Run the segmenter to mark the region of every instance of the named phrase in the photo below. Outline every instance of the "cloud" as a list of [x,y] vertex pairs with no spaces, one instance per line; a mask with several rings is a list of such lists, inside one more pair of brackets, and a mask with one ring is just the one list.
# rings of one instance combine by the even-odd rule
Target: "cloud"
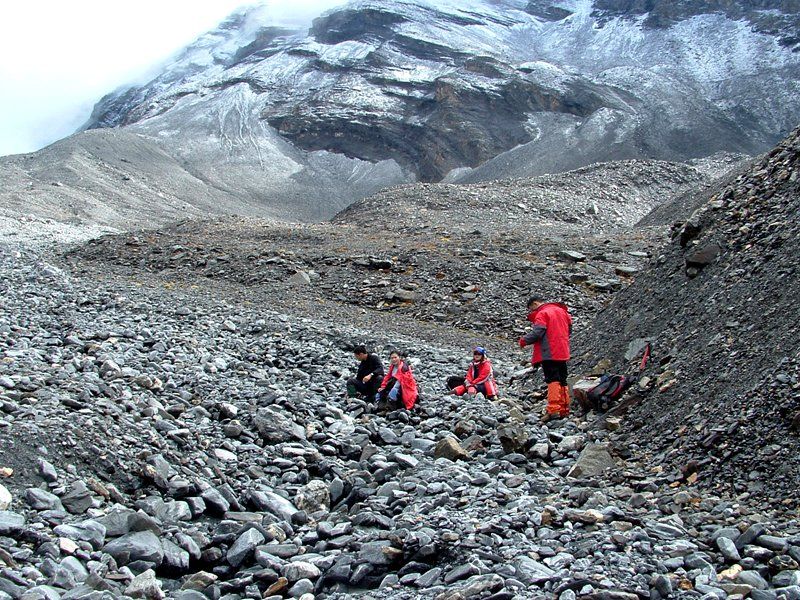
[[0,110],[0,155],[32,151],[69,134],[88,118],[92,105],[104,95],[123,85],[140,81],[158,65],[203,33],[215,27],[236,9],[245,5],[263,4],[271,19],[280,24],[303,24],[324,11],[344,2],[328,0],[267,0],[260,2],[237,0],[140,0],[136,4],[98,0],[81,0],[77,2],[8,0],[0,5]]
[[293,25],[300,26],[309,24],[312,20],[323,12],[332,8],[345,4],[345,0],[297,0],[293,1],[279,0],[264,0],[266,1],[258,3],[263,5],[269,13],[272,19],[278,24]]

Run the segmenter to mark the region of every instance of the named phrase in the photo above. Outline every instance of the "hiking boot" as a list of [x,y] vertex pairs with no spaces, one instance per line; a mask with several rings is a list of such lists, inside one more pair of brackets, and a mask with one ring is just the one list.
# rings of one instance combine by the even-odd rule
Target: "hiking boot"
[[561,414],[557,412],[549,412],[545,410],[542,415],[540,419],[541,423],[546,423],[554,420],[563,418]]

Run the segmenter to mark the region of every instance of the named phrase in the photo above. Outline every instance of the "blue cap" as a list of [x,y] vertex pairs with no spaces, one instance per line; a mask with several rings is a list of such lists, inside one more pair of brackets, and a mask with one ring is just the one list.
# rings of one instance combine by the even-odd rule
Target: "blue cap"
[[476,346],[473,350],[473,353],[477,353],[482,355],[485,356],[486,354],[486,350],[485,348],[480,346]]

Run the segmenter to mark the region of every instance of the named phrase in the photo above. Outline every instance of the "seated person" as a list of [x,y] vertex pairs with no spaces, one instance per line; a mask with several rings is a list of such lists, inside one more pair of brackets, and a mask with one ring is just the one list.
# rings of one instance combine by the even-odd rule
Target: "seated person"
[[413,409],[418,397],[418,391],[417,384],[410,366],[403,358],[398,351],[392,351],[390,355],[390,367],[382,381],[375,398],[379,404],[402,402],[403,406],[408,410]]
[[467,369],[465,380],[463,384],[459,385],[452,389],[452,393],[461,396],[466,393],[470,395],[481,393],[487,398],[491,400],[496,400],[498,392],[497,386],[494,380],[492,365],[486,357],[486,352],[485,348],[479,346],[474,348],[472,361]]
[[379,357],[373,353],[368,353],[364,345],[357,345],[353,351],[356,359],[360,361],[356,376],[347,380],[347,393],[350,398],[360,395],[369,398],[373,398],[384,376],[384,367]]

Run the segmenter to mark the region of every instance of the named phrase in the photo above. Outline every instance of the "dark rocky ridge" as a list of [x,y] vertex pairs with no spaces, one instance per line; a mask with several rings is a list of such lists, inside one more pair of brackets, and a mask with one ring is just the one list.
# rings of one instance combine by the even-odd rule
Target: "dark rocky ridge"
[[[565,173],[528,178],[512,179],[475,184],[447,184],[398,186],[352,204],[331,219],[335,223],[354,223],[364,226],[384,220],[387,213],[398,217],[383,225],[391,228],[394,224],[415,225],[473,227],[488,234],[505,231],[572,223],[584,228],[591,224],[599,231],[629,227],[665,203],[665,198],[679,197],[703,185],[712,185],[718,175],[710,175],[690,165],[657,161],[632,160],[596,164]],[[739,156],[719,159],[722,170],[735,168],[743,159]]]
[[797,444],[796,416],[800,410],[800,356],[796,342],[800,318],[798,306],[798,253],[795,241],[800,233],[800,130],[747,170],[709,197],[673,235],[674,239],[653,262],[653,266],[620,294],[598,316],[593,327],[580,333],[578,346],[587,364],[604,355],[620,366],[629,342],[640,337],[654,340],[657,388],[632,409],[618,440],[642,459],[675,473],[692,461],[703,486],[744,496],[783,498],[786,491],[800,487],[800,463],[794,450]]
[[800,47],[800,40],[797,33],[800,28],[800,5],[796,0],[750,0],[744,1],[718,0],[696,0],[688,2],[675,2],[667,0],[594,0],[595,14],[602,20],[607,20],[615,17],[628,18],[646,17],[643,22],[645,27],[666,28],[680,21],[702,14],[715,13],[723,14],[734,20],[746,19],[758,31],[778,36],[781,44],[797,51]]

